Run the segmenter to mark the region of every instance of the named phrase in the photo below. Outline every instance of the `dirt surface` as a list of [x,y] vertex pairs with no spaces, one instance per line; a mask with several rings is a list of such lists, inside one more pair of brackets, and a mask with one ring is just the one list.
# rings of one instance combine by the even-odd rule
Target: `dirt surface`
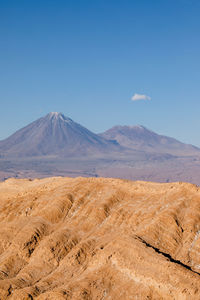
[[163,184],[147,182],[99,178],[67,178],[56,177],[38,180],[18,179],[9,179],[0,184],[0,299],[14,299],[18,300],[33,299],[49,300],[78,299],[128,299],[200,299],[200,191],[197,186],[185,183],[167,183]]

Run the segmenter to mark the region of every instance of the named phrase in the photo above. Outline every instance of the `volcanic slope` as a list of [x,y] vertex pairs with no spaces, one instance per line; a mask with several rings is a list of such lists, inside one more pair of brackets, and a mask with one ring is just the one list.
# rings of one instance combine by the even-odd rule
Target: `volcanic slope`
[[121,148],[116,141],[109,141],[97,135],[60,113],[52,112],[37,120],[16,132],[5,140],[0,141],[0,152],[1,156],[27,157],[52,155],[57,156],[69,156],[91,155],[91,153],[104,153],[114,151],[119,151]]
[[169,183],[165,184],[98,178],[59,178],[54,177],[40,180],[16,179],[9,179],[0,184],[0,299],[26,300],[33,299],[47,300],[82,299],[142,299],[200,299],[200,190],[194,185],[183,183]]
[[98,135],[109,140],[115,140],[121,145],[128,148],[136,150],[151,152],[164,153],[168,153],[174,155],[188,156],[193,155],[200,155],[200,150],[199,148],[189,144],[185,144],[173,138],[166,136],[158,134],[152,131],[141,125],[135,126],[115,126],[101,134]]

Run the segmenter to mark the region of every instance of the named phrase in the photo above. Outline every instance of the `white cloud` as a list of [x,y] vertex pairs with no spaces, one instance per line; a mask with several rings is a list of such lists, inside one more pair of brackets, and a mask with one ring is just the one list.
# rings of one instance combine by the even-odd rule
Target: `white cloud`
[[139,94],[135,93],[132,97],[131,100],[134,101],[147,100],[151,100],[151,97],[148,96],[144,94]]

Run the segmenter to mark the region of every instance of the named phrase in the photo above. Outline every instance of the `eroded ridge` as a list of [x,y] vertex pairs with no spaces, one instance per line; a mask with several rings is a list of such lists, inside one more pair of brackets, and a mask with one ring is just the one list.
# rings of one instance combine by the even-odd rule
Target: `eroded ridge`
[[173,183],[163,184],[100,178],[54,178],[23,180],[9,179],[0,184],[0,299],[110,299],[200,299],[200,234],[200,193],[198,188],[194,185],[183,183]]

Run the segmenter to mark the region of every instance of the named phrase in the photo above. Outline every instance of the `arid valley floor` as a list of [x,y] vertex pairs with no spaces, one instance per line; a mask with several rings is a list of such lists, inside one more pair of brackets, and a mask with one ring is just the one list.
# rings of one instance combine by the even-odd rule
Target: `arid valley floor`
[[135,299],[200,299],[200,191],[197,186],[185,183],[156,183],[103,178],[69,178],[56,177],[43,179],[10,179],[0,183],[0,299],[24,300],[29,299],[51,300],[56,299]]

